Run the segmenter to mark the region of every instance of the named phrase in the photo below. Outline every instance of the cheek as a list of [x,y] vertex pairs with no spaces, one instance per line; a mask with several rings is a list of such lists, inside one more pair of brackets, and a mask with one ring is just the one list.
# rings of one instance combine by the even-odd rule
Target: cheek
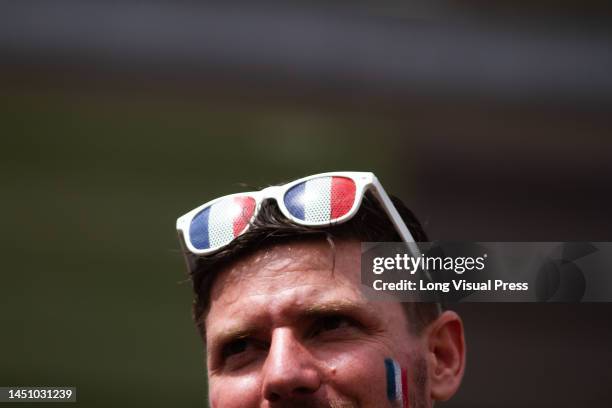
[[246,408],[259,406],[260,389],[261,388],[256,376],[238,376],[234,377],[227,377],[209,380],[209,391],[211,408]]
[[386,372],[384,362],[385,356],[379,351],[374,349],[357,351],[353,350],[349,353],[343,353],[339,355],[330,356],[328,365],[329,369],[328,383],[330,387],[341,395],[349,398],[358,401],[360,406],[367,407],[379,407],[387,401],[386,396]]

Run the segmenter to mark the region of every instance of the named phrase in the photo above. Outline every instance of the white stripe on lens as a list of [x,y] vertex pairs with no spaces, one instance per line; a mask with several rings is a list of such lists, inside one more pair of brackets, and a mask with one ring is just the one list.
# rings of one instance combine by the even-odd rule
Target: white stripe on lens
[[231,197],[215,204],[211,207],[209,217],[209,241],[211,249],[226,245],[234,239],[234,219],[239,213],[241,209]]
[[332,177],[322,177],[307,181],[305,187],[303,202],[304,206],[305,221],[310,222],[325,222],[329,221],[331,212],[331,197]]

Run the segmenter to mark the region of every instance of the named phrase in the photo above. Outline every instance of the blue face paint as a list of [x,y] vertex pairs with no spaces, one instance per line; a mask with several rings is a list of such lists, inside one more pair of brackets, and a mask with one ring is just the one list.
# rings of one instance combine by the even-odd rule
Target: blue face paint
[[385,370],[387,373],[387,398],[391,401],[397,401],[397,388],[395,385],[395,362],[389,358],[385,358]]
[[387,396],[389,401],[396,403],[401,407],[406,407],[407,400],[404,396],[404,392],[407,391],[406,377],[405,372],[402,371],[399,364],[394,359],[386,358],[384,362],[385,363]]

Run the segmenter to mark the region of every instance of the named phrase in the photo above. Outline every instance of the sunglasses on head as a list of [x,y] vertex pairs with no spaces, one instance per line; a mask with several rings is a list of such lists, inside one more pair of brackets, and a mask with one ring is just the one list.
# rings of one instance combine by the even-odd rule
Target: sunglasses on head
[[406,243],[413,254],[420,253],[410,232],[391,200],[374,174],[370,172],[331,172],[308,176],[284,185],[267,187],[259,191],[231,194],[210,201],[190,211],[177,219],[176,225],[180,241],[187,253],[198,256],[211,254],[224,248],[235,239],[246,232],[257,215],[262,202],[269,199],[275,200],[282,214],[295,224],[317,228],[327,227],[348,221],[357,213],[366,192],[370,191],[387,214],[402,240]]

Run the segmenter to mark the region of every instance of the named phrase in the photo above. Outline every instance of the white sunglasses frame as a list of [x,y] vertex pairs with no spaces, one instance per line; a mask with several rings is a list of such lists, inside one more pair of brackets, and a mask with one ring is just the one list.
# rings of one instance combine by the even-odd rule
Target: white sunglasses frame
[[[258,191],[237,193],[223,196],[207,202],[190,211],[177,219],[176,224],[180,244],[185,254],[188,267],[191,272],[195,266],[195,260],[193,256],[204,256],[221,250],[232,241],[223,246],[214,248],[200,249],[194,247],[189,236],[189,230],[192,220],[204,209],[222,200],[240,196],[249,196],[255,200],[255,209],[246,227],[240,235],[244,234],[249,228],[252,221],[257,215],[263,202],[268,199],[274,199],[283,215],[296,224],[304,226],[317,227],[327,227],[345,222],[353,217],[359,209],[366,191],[371,191],[379,202],[391,221],[403,242],[407,245],[412,254],[420,257],[420,251],[411,233],[386,192],[374,174],[370,172],[354,172],[342,171],[316,174],[302,178],[280,186],[271,186]],[[311,222],[302,220],[293,216],[286,207],[284,201],[284,195],[294,186],[313,179],[333,176],[349,178],[354,181],[356,187],[355,194],[355,200],[351,209],[345,214],[340,217],[329,222]]]

